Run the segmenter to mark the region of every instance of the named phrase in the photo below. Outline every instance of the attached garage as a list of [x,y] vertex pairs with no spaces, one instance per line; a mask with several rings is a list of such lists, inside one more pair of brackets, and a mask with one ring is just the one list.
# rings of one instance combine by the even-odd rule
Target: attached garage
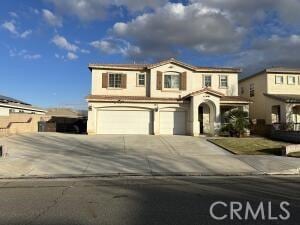
[[186,133],[186,113],[183,111],[161,111],[160,114],[160,134],[177,135],[185,135]]
[[152,117],[152,113],[150,110],[130,109],[102,109],[98,111],[97,118],[97,133],[100,134],[152,134],[153,126]]

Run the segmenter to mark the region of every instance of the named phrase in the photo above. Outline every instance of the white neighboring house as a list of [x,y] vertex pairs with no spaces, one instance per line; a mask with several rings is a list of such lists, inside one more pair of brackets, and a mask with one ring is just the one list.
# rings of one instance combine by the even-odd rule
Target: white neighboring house
[[151,134],[158,135],[162,134],[181,135],[191,135],[196,136],[203,133],[212,134],[216,134],[224,122],[224,113],[233,108],[240,108],[248,111],[250,101],[245,98],[238,96],[238,75],[241,69],[233,68],[223,68],[201,67],[190,65],[172,58],[155,64],[89,64],[89,68],[92,73],[92,81],[91,94],[87,98],[89,110],[88,115],[88,125],[87,130],[89,134]]
[[0,116],[9,116],[11,112],[12,113],[18,113],[35,114],[44,115],[47,111],[43,109],[36,107],[32,106],[32,105],[19,100],[1,95],[0,96]]

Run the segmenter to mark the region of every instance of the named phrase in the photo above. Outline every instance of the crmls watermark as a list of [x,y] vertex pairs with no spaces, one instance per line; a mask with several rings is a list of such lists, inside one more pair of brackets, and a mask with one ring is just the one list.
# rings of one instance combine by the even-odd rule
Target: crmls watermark
[[[211,204],[209,211],[210,215],[213,219],[221,221],[222,220],[262,220],[288,220],[291,216],[288,208],[291,204],[289,202],[285,201],[280,202],[280,204],[275,206],[271,201],[265,202],[259,202],[259,204],[252,204],[249,202],[243,203],[236,201],[227,202],[218,201]],[[274,212],[275,208],[278,213],[275,216]],[[280,207],[276,208],[275,207]],[[273,214],[272,212],[273,209]]]

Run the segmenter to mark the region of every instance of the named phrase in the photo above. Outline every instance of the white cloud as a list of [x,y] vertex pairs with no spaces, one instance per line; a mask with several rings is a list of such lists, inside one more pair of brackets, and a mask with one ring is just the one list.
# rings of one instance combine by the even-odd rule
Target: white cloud
[[299,21],[300,17],[299,11],[300,11],[300,0],[264,0],[254,1],[232,0],[190,0],[190,3],[200,3],[206,6],[212,7],[216,7],[223,10],[225,12],[237,23],[251,25],[252,22],[256,20],[260,20],[264,18],[267,14],[273,11],[277,13],[284,22],[290,23],[294,23]]
[[120,54],[122,55],[131,57],[138,56],[141,52],[140,48],[137,46],[132,45],[128,42],[124,40],[120,39],[112,38],[105,38],[105,39],[94,41],[90,43],[90,45],[104,53],[109,54]]
[[25,38],[29,36],[32,32],[32,30],[27,30],[23,32],[20,34],[21,39],[22,38]]
[[196,3],[188,5],[184,5],[180,3],[170,3],[152,12],[143,14],[127,23],[116,23],[112,29],[114,36],[124,39],[132,40],[141,50],[146,55],[156,57],[162,57],[175,55],[177,50],[172,47],[176,46],[183,47],[205,53],[216,53],[231,52],[239,49],[243,38],[244,31],[243,27],[236,26],[222,10],[216,8],[204,6],[200,3]]
[[70,60],[75,60],[79,57],[77,55],[72,52],[68,52],[67,54],[67,58]]
[[81,49],[80,52],[85,54],[89,54],[91,52],[89,50],[85,49]]
[[64,37],[59,35],[55,35],[52,40],[53,43],[57,46],[68,51],[75,52],[78,50],[78,46],[67,41],[68,40]]
[[27,60],[34,60],[39,59],[43,56],[41,54],[33,53],[28,52],[28,50],[24,49],[17,51],[19,50],[13,49],[9,49],[9,53],[10,57],[20,57]]
[[6,21],[0,26],[5,29],[17,37],[24,38],[28,37],[32,32],[32,30],[25,30],[25,31],[20,33],[17,29],[17,27],[15,25],[15,21],[13,20],[9,21]]
[[253,41],[252,46],[248,49],[242,51],[236,54],[235,59],[231,62],[235,66],[241,66],[245,68],[245,73],[248,74],[256,72],[261,69],[269,67],[280,66],[284,66],[299,67],[300,49],[300,35],[292,34],[284,37],[276,35],[272,35],[267,38],[259,38]]
[[17,13],[12,11],[10,13],[9,11],[9,15],[12,17],[17,18],[19,17]]
[[116,10],[118,14],[123,9],[120,7],[124,7],[131,12],[135,12],[142,11],[146,9],[151,9],[159,7],[165,4],[168,0],[62,0],[47,0],[53,3],[57,10],[62,14],[73,15],[77,17],[83,21],[88,21],[107,18],[108,11],[110,17],[116,14]]
[[30,59],[28,60],[36,59],[40,59],[41,57],[41,55],[39,54],[25,54],[24,57],[24,59]]
[[55,58],[64,60],[65,58],[65,56],[63,55],[61,55],[57,53],[55,53],[54,56]]
[[15,23],[12,19],[11,21],[5,21],[1,26],[5,29],[12,33],[13,34],[18,35],[18,32],[16,28]]
[[62,27],[63,23],[62,25],[62,19],[59,17],[53,14],[50,10],[44,9],[43,8],[42,13],[43,17],[46,22],[50,25],[56,27]]

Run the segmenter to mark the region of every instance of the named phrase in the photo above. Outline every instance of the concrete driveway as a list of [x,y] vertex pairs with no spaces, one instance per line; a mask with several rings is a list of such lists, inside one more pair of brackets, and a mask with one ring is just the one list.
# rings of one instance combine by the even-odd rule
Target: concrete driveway
[[176,174],[180,175],[184,174],[195,175],[243,175],[267,173],[273,173],[294,170],[300,167],[299,159],[293,159],[284,157],[260,156],[235,156],[220,148],[208,142],[203,138],[199,137],[181,136],[112,135],[97,135],[93,136],[52,133],[38,133],[34,134],[18,135],[7,138],[0,139],[0,143],[7,146],[9,154],[7,158],[0,159],[0,177],[53,176],[110,175],[127,174],[150,175],[172,175]]

